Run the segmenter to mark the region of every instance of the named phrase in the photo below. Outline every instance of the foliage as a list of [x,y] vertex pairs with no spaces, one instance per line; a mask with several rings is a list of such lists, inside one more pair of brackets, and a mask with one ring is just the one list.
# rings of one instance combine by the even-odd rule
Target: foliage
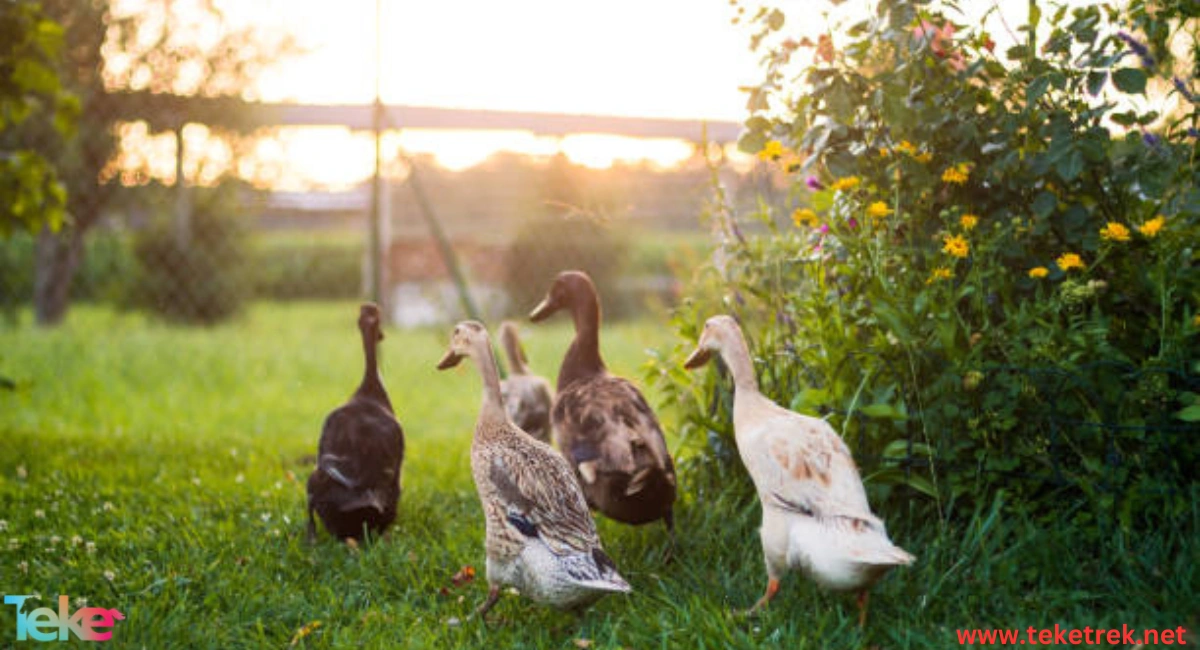
[[162,219],[138,235],[133,248],[141,270],[128,298],[131,304],[151,311],[169,320],[197,324],[212,324],[228,318],[239,312],[247,295],[245,235],[248,228],[240,208],[243,203],[239,194],[239,185],[226,183],[215,188],[193,188],[194,203],[190,233],[183,239],[175,224]]
[[63,48],[63,29],[45,14],[38,2],[15,0],[0,5],[0,207],[0,237],[6,238],[18,229],[33,232],[46,225],[56,230],[61,227],[64,217],[65,192],[51,163],[37,146],[18,141],[10,135],[37,114],[60,132],[69,132],[77,115],[78,103],[62,88],[56,68],[56,61]]
[[272,300],[313,299],[351,299],[360,295],[362,282],[363,245],[360,240],[332,241],[317,241],[313,238],[306,238],[302,241],[266,235],[261,237],[251,253],[253,262],[248,270],[255,297]]
[[[1022,505],[1054,517],[1062,511],[1043,498],[1050,492],[1091,505],[1076,515],[1081,521],[1116,514],[1124,527],[1174,517],[1189,507],[1187,488],[1197,480],[1194,409],[1200,372],[1200,283],[1194,242],[1200,241],[1200,167],[1196,166],[1198,109],[1192,87],[1200,49],[1175,60],[1166,44],[1179,34],[1200,30],[1186,4],[1131,2],[1126,13],[1102,5],[1042,11],[1035,2],[1022,41],[1000,54],[990,35],[951,21],[937,3],[882,0],[875,16],[813,43],[786,38],[782,13],[764,10],[758,17],[767,78],[751,92],[748,132],[742,143],[790,187],[796,208],[784,227],[768,210],[758,214],[771,234],[746,238],[733,215],[717,210],[725,235],[715,266],[702,276],[674,325],[691,342],[704,318],[718,312],[736,313],[751,338],[765,392],[793,408],[824,413],[833,420],[884,493],[929,494],[939,505],[970,509],[1004,488]],[[692,377],[664,362],[653,370],[673,399],[685,405],[691,427],[716,431],[728,446],[727,395],[713,377]],[[1140,108],[1149,80],[1178,66],[1191,71],[1164,85],[1180,107],[1169,115]],[[814,64],[796,73],[798,59],[811,45]],[[1152,33],[1150,49],[1130,33]]]
[[[354,302],[328,304],[294,303],[250,306],[244,318],[200,332],[85,304],[58,330],[0,329],[0,353],[19,390],[0,393],[0,541],[0,569],[6,594],[43,594],[38,606],[56,607],[56,595],[125,613],[113,630],[116,647],[285,648],[304,625],[321,622],[296,648],[576,648],[635,647],[839,649],[954,647],[956,629],[970,627],[1117,627],[1195,628],[1195,590],[1200,578],[1200,511],[1152,534],[1093,541],[1063,522],[1047,526],[982,507],[963,527],[944,530],[916,518],[889,518],[891,536],[921,557],[917,565],[894,572],[873,590],[866,629],[858,629],[853,596],[826,593],[800,577],[789,577],[768,611],[750,623],[729,614],[760,596],[765,581],[757,535],[758,509],[732,498],[722,487],[681,483],[675,560],[660,562],[666,539],[661,526],[633,527],[597,520],[606,549],[635,588],[629,597],[606,597],[579,619],[506,594],[488,626],[467,617],[484,598],[483,523],[466,458],[480,389],[471,368],[439,373],[433,370],[449,330],[388,330],[381,349],[382,374],[409,441],[399,519],[388,540],[355,551],[323,536],[314,546],[304,542],[304,486],[323,416],[347,397],[362,372]],[[644,358],[643,349],[675,338],[660,322],[640,321],[607,326],[602,344],[613,370],[628,377]],[[551,369],[572,337],[571,323],[556,320],[530,331],[526,343],[534,368]],[[476,580],[457,586],[450,579],[464,564],[476,567]],[[0,630],[13,639],[13,607],[2,607]],[[675,428],[665,424],[673,449]]]

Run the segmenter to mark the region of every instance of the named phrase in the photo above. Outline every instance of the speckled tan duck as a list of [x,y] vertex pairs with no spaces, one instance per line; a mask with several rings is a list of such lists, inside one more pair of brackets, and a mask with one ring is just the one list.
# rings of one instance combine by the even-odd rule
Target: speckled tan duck
[[551,427],[550,416],[552,401],[550,386],[546,379],[532,373],[519,338],[516,324],[511,321],[503,321],[499,329],[499,336],[507,357],[509,370],[508,377],[501,381],[501,393],[507,411],[510,417],[519,428],[540,441],[549,443]]
[[750,612],[766,606],[779,590],[779,580],[786,571],[800,568],[820,585],[831,590],[854,591],[859,593],[860,626],[865,620],[868,589],[892,567],[911,564],[915,558],[889,540],[884,523],[871,512],[860,475],[847,446],[826,421],[785,410],[760,393],[748,350],[741,329],[732,317],[723,315],[708,319],[696,349],[685,362],[687,369],[701,366],[717,351],[731,372],[735,386],[733,421],[739,454],[756,487],[763,509],[761,539],[768,576],[767,590]]
[[568,309],[574,318],[575,338],[565,355],[557,380],[557,391],[551,417],[556,444],[575,470],[589,505],[611,518],[628,524],[640,524],[663,520],[669,530],[673,530],[673,506],[676,495],[676,474],[658,420],[639,390],[631,382],[608,372],[599,352],[600,302],[594,285],[586,274],[578,271],[566,271],[558,275],[546,297],[529,316],[534,322],[541,321],[560,309]]
[[454,327],[448,352],[438,365],[439,370],[453,367],[466,357],[474,358],[483,382],[483,399],[470,452],[472,472],[485,517],[486,574],[489,585],[488,597],[476,612],[484,617],[499,598],[501,587],[511,586],[534,601],[567,610],[579,612],[607,593],[628,593],[631,587],[618,573],[615,565],[603,550],[596,527],[569,466],[555,450],[520,430],[508,416],[500,396],[499,375],[487,330],[479,322],[465,321]]

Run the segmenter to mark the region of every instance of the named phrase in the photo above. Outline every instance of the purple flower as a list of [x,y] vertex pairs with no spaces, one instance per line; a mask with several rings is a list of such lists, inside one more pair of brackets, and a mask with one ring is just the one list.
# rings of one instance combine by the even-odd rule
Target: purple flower
[[1155,67],[1155,61],[1146,45],[1142,43],[1125,31],[1119,31],[1116,35],[1130,47],[1130,48],[1141,60],[1143,67],[1150,68]]
[[828,234],[830,230],[828,224],[823,224],[819,227],[818,232],[822,235],[826,235]]
[[1159,137],[1149,132],[1143,132],[1142,137],[1143,141],[1147,146],[1154,147],[1158,145],[1160,141]]
[[852,217],[848,219],[848,226],[852,229],[856,229],[858,226],[858,222],[856,218]]
[[1185,82],[1180,77],[1173,77],[1173,83],[1177,91],[1185,98],[1189,101],[1194,103],[1197,101],[1195,96],[1188,88]]
[[810,189],[815,190],[822,190],[825,186],[814,176],[808,176],[806,180],[806,184]]
[[1193,138],[1200,139],[1200,130],[1193,127],[1191,127],[1186,130],[1186,132],[1189,136]]

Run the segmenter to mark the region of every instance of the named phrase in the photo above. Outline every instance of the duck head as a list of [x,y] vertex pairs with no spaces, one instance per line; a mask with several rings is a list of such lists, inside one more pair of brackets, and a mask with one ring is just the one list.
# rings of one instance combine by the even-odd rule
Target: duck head
[[562,308],[568,308],[574,310],[576,305],[586,300],[594,303],[598,300],[595,287],[589,276],[581,271],[564,271],[557,276],[544,299],[534,309],[528,317],[534,322],[540,322]]
[[368,340],[382,341],[384,337],[382,329],[382,316],[380,308],[375,303],[363,303],[360,308],[360,314],[358,322],[360,330]]
[[480,344],[487,345],[487,332],[485,327],[477,321],[464,321],[457,324],[452,332],[448,350],[437,366],[440,371],[457,366],[463,358],[473,355]]
[[710,360],[714,353],[719,353],[728,346],[728,342],[741,337],[740,328],[732,316],[725,315],[720,315],[709,318],[706,322],[695,349],[684,362],[684,367],[689,370],[700,367]]

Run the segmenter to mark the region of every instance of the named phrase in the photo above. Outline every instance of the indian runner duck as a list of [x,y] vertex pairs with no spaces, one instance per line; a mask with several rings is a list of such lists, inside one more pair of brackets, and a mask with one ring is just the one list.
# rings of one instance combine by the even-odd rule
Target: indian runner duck
[[363,379],[348,402],[330,413],[324,421],[318,449],[317,466],[307,481],[308,513],[308,538],[313,541],[316,535],[313,513],[319,515],[327,530],[341,539],[362,539],[365,529],[379,535],[395,521],[401,489],[400,479],[405,447],[404,435],[379,374],[377,360],[377,345],[383,338],[381,312],[374,303],[361,305],[358,324],[361,334],[365,361]]
[[683,364],[690,370],[703,365],[716,351],[730,370],[735,386],[733,416],[736,443],[741,458],[756,487],[763,511],[761,539],[768,577],[766,592],[749,611],[754,612],[766,606],[778,594],[780,578],[789,570],[800,568],[821,586],[833,590],[858,592],[859,624],[865,623],[868,589],[893,567],[911,564],[916,558],[890,541],[884,523],[871,512],[859,472],[846,444],[826,421],[803,415],[780,407],[760,392],[749,352],[739,325],[731,316],[721,315],[708,319],[695,350]]
[[437,366],[440,371],[458,365],[464,357],[474,358],[483,382],[483,398],[470,451],[472,473],[485,516],[486,575],[489,586],[488,596],[476,611],[482,619],[498,600],[502,586],[511,586],[536,602],[579,613],[607,593],[627,593],[632,590],[603,549],[595,525],[576,480],[564,458],[546,444],[521,431],[508,416],[500,394],[499,374],[488,333],[481,323],[465,320],[453,329],[449,349]]
[[589,505],[612,519],[629,524],[642,524],[662,519],[673,539],[673,506],[676,496],[676,472],[657,418],[636,386],[627,380],[609,373],[599,352],[600,303],[596,289],[588,275],[579,271],[565,271],[558,275],[545,298],[530,314],[531,321],[540,322],[561,309],[568,309],[574,320],[575,336],[561,363],[551,418],[556,443],[575,471]]
[[549,443],[551,426],[550,417],[552,398],[549,384],[546,379],[531,372],[517,332],[517,325],[511,321],[502,321],[499,330],[499,336],[508,360],[509,376],[501,381],[501,392],[507,412],[512,420],[519,428],[540,441]]

